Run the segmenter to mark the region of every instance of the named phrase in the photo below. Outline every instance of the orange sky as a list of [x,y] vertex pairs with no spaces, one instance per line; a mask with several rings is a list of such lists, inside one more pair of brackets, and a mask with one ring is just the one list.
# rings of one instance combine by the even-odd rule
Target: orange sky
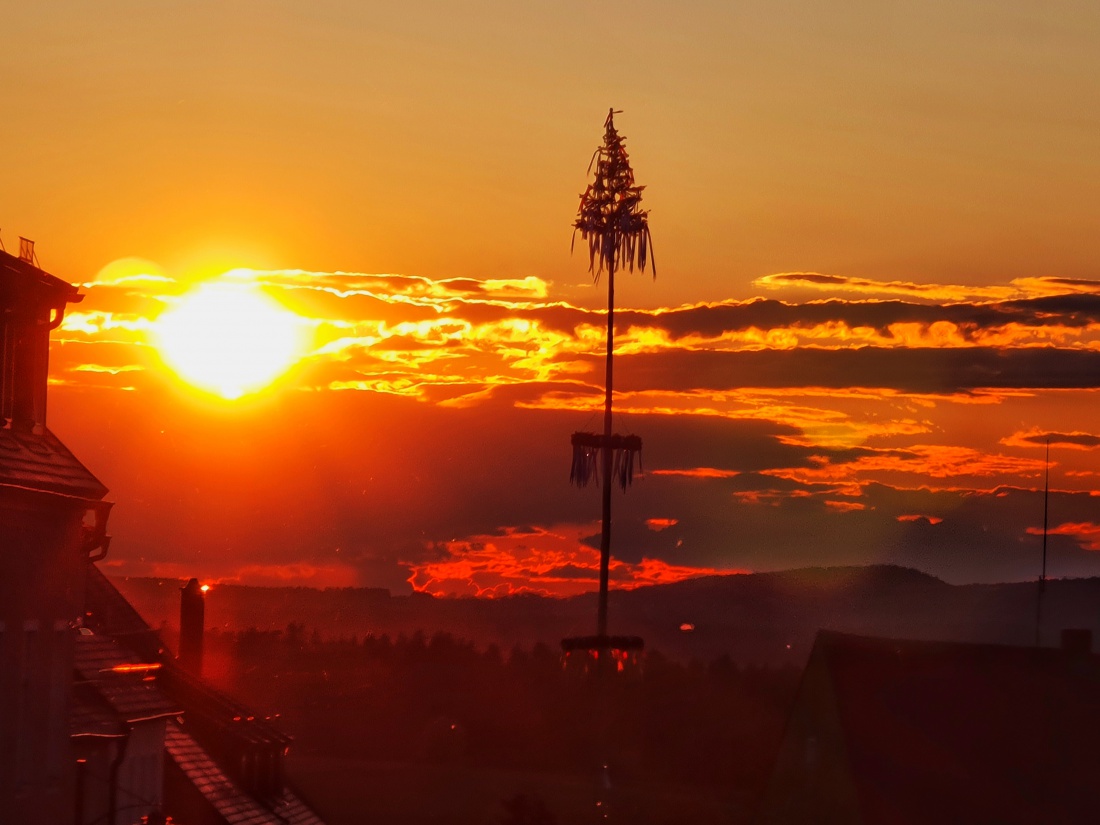
[[[83,284],[86,300],[71,309],[53,340],[51,425],[113,490],[115,542],[109,563],[118,573],[184,575],[190,570],[229,580],[422,587],[435,592],[493,595],[527,589],[564,595],[592,587],[599,497],[568,485],[569,433],[598,427],[602,380],[603,314],[557,298],[551,285],[535,278],[487,281],[287,270],[235,272],[296,314],[306,331],[306,354],[268,390],[228,402],[178,381],[152,344],[156,319],[188,287],[129,262]],[[886,562],[913,565],[957,582],[1028,578],[1036,569],[1046,440],[1052,441],[1052,576],[1100,573],[1096,549],[1100,422],[1096,408],[1100,362],[1100,283],[1035,277],[983,288],[799,274],[763,278],[756,285],[776,298],[713,302],[660,310],[619,309],[617,429],[643,436],[643,475],[615,504],[616,581],[626,587],[716,571],[775,569],[810,564]],[[832,294],[828,301],[780,300],[814,287]],[[265,334],[241,325],[246,339]]]
[[981,284],[1037,275],[1092,277],[1100,244],[1097,169],[1100,156],[1094,112],[1100,95],[1100,17],[1088,3],[847,3],[840,7],[804,2],[425,3],[281,2],[128,2],[20,4],[3,15],[5,127],[0,138],[5,171],[0,223],[9,246],[19,233],[36,239],[46,268],[86,281],[109,261],[131,255],[154,260],[178,278],[208,267],[295,268],[490,278],[540,277],[568,296],[584,289],[578,263],[561,254],[585,168],[608,105],[626,110],[621,122],[641,182],[648,185],[661,280],[624,286],[624,303],[654,306],[754,295],[754,279],[776,272],[811,271],[894,280]]
[[[1052,575],[1097,574],[1100,336],[1100,197],[1098,13],[1083,5],[851,3],[840,9],[807,3],[432,4],[112,2],[32,4],[5,12],[2,235],[10,251],[21,234],[35,239],[43,268],[82,285],[87,296],[55,335],[50,425],[112,489],[115,571],[336,584],[414,585],[446,593],[571,592],[591,586],[597,497],[568,487],[569,433],[587,427],[599,401],[602,293],[568,249],[571,222],[608,105],[615,105],[650,216],[659,273],[619,281],[621,424],[643,436],[645,476],[617,506],[618,580],[645,584],[695,572],[875,561],[906,563],[959,582],[1031,577],[1035,567],[1044,439],[1052,438]],[[309,353],[272,391],[231,404],[204,398],[174,380],[150,345],[150,322],[192,283],[236,266],[306,321]]]

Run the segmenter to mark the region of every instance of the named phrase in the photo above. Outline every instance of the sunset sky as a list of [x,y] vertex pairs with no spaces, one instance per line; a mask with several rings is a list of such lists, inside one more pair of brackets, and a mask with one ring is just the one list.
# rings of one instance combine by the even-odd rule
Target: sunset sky
[[[455,594],[576,593],[596,587],[599,494],[569,487],[570,433],[599,427],[604,282],[593,285],[584,251],[570,255],[571,226],[608,107],[613,105],[649,212],[658,271],[618,279],[617,430],[642,436],[644,474],[614,501],[613,586],[645,585],[702,573],[877,562],[904,563],[954,582],[1033,579],[1039,572],[1045,442],[1050,439],[1050,576],[1100,575],[1100,8],[1084,3],[859,3],[763,2],[452,3],[121,2],[26,4],[4,12],[1,240],[13,252],[21,235],[35,239],[40,265],[86,293],[53,337],[50,426],[112,491],[110,573],[182,576],[260,584],[367,585]],[[271,386],[228,400],[181,380],[160,333],[192,287],[227,273],[231,289],[256,289],[292,314],[298,358]],[[215,348],[273,350],[275,335],[242,310],[238,340]]]

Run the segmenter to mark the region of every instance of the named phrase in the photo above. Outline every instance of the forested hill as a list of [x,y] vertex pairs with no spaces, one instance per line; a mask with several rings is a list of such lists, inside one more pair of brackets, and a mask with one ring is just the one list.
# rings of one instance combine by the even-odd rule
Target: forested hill
[[[807,568],[781,572],[706,577],[611,594],[610,632],[643,636],[648,646],[674,658],[708,661],[725,653],[745,664],[802,664],[818,628],[894,637],[1027,644],[1034,642],[1037,585],[1033,582],[986,585],[952,585],[914,570],[890,566]],[[561,637],[594,633],[595,594],[564,599],[525,595],[496,599],[436,598],[420,594],[393,596],[381,589],[264,588],[219,584],[207,596],[206,626],[228,631],[248,629],[283,630],[292,622],[323,638],[444,631],[483,644],[529,647],[538,641],[555,646]],[[1049,581],[1043,599],[1043,644],[1057,644],[1061,628],[1089,627],[1100,640],[1100,578]],[[164,625],[170,643],[178,620],[179,586],[176,580],[129,578],[114,581],[153,627]]]

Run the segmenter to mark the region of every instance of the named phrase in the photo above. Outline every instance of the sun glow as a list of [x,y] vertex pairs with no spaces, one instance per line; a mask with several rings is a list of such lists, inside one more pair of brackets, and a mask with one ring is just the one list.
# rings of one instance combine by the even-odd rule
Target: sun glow
[[198,388],[230,400],[261,390],[269,385],[292,366],[303,352],[303,332],[301,319],[251,284],[224,280],[205,283],[183,296],[176,305],[162,314],[153,325],[156,345],[165,362],[184,380]]

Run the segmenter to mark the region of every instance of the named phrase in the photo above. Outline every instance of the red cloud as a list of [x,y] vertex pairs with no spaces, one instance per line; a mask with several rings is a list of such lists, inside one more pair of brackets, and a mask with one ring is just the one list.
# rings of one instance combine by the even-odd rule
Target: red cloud
[[857,502],[834,500],[825,500],[824,503],[827,508],[841,512],[857,511],[866,509],[866,505]]
[[297,562],[281,564],[250,564],[234,567],[230,565],[192,564],[173,562],[132,563],[116,559],[107,563],[112,569],[112,575],[144,576],[184,580],[194,576],[213,584],[243,584],[262,587],[275,587],[293,585],[320,588],[361,586],[358,572],[350,566],[337,564],[329,565],[318,565],[305,562]]
[[649,473],[656,476],[679,476],[697,478],[731,478],[739,475],[739,471],[733,470],[704,467],[698,468],[653,470]]
[[942,523],[943,519],[938,517],[920,514],[903,514],[896,517],[897,521],[902,522],[915,522],[924,521],[931,525],[936,525]]
[[[1061,524],[1048,530],[1048,534],[1072,536],[1085,548],[1093,551],[1100,551],[1100,524],[1089,522],[1073,522]],[[1027,532],[1032,535],[1042,535],[1042,528],[1028,527]]]
[[1024,431],[1018,431],[1000,441],[1003,445],[1018,447],[1043,447],[1048,444],[1057,447],[1079,450],[1090,450],[1100,448],[1100,435],[1079,431],[1075,431],[1066,433],[1045,431],[1038,428],[1034,428]]
[[650,518],[645,521],[646,526],[651,530],[655,532],[659,532],[674,526],[679,523],[677,519],[671,518]]
[[[409,564],[411,572],[408,580],[415,590],[438,595],[463,595],[499,597],[528,591],[559,598],[594,591],[598,584],[599,551],[582,544],[582,539],[593,532],[592,525],[560,525],[550,530],[504,531],[502,535],[474,536],[445,543],[439,559]],[[643,558],[639,563],[628,563],[612,558],[610,573],[618,588],[627,589],[646,585],[667,583],[700,576],[732,572],[724,570],[673,565],[657,559]]]

